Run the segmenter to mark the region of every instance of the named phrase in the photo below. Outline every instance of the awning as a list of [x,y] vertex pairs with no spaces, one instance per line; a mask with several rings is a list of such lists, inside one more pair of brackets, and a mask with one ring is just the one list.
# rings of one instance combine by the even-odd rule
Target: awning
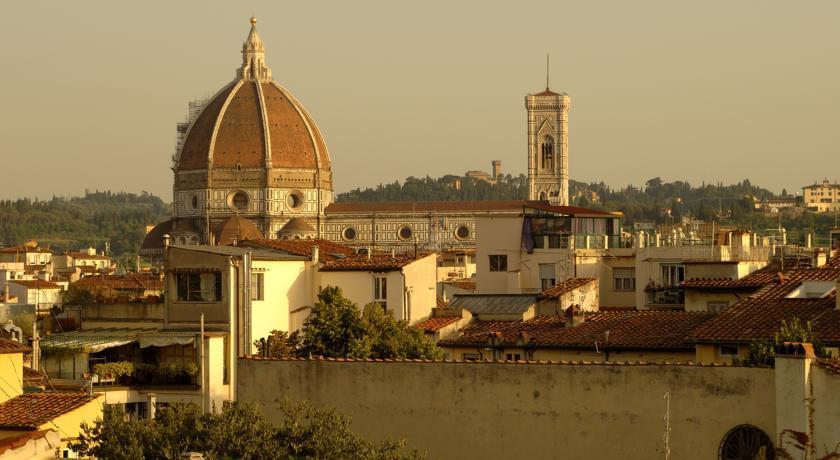
[[188,332],[171,332],[154,329],[130,328],[105,328],[82,330],[50,335],[40,339],[40,348],[46,353],[96,353],[109,348],[117,347],[137,342],[141,348],[153,346],[160,347],[178,344],[183,345],[194,343],[197,334]]

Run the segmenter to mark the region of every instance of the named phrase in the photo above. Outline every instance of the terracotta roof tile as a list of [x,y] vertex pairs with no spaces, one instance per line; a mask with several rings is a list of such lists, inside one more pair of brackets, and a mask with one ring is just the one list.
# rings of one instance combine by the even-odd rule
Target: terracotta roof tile
[[54,430],[49,429],[25,433],[1,439],[0,440],[0,455],[11,449],[16,449],[25,446],[29,441],[44,438],[46,435]]
[[537,297],[538,300],[555,299],[567,293],[591,283],[593,283],[597,280],[594,278],[570,278],[539,293]]
[[440,317],[430,318],[426,320],[419,322],[413,326],[426,332],[434,332],[443,328],[449,325],[456,323],[460,318],[455,316],[448,316],[446,317]]
[[32,289],[61,289],[61,286],[55,283],[49,281],[37,280],[9,280],[8,282],[23,286]]
[[[466,346],[487,346],[489,334],[499,332],[502,345],[515,346],[525,340],[530,347],[589,349],[594,349],[596,340],[601,348],[606,346],[610,349],[647,350],[689,350],[694,347],[685,340],[689,333],[700,325],[714,317],[713,313],[699,312],[650,311],[635,311],[631,312],[599,312],[587,317],[583,323],[573,327],[565,327],[565,316],[540,316],[524,321],[475,321],[465,328],[461,337],[441,341],[438,345],[443,347]],[[609,337],[605,334],[609,330]]]
[[473,292],[476,290],[477,284],[475,280],[471,279],[456,279],[458,280],[443,281],[442,283],[461,289],[466,290]]
[[42,386],[46,385],[48,381],[48,377],[46,374],[26,366],[23,366],[23,383],[32,386]]
[[836,291],[822,298],[785,298],[805,281],[833,281],[840,278],[840,269],[835,269],[822,267],[817,269],[803,269],[791,271],[785,274],[784,280],[778,280],[764,287],[730,307],[692,333],[689,339],[695,342],[734,342],[743,343],[755,340],[767,340],[772,339],[781,326],[781,322],[798,318],[802,321],[810,321],[818,337],[827,344],[840,344],[840,311],[836,310]]
[[810,260],[798,259],[786,260],[783,267],[781,261],[773,261],[766,266],[738,280],[733,280],[724,278],[712,279],[693,279],[687,280],[682,283],[683,287],[694,289],[723,289],[746,290],[754,290],[774,282],[778,277],[779,273],[811,267]]
[[254,223],[254,222],[246,218],[241,217],[237,215],[226,219],[216,230],[216,244],[222,246],[232,245],[234,241],[238,242],[247,239],[255,240],[263,238],[263,235]]
[[10,429],[33,430],[50,421],[81,406],[98,397],[89,395],[83,392],[45,392],[43,393],[25,393],[0,404],[0,428]]
[[264,239],[246,240],[240,243],[240,246],[259,247],[282,250],[291,254],[302,256],[311,256],[313,246],[319,246],[319,261],[325,262],[344,257],[352,256],[355,252],[353,248],[337,243],[322,239],[300,240],[273,240]]
[[436,299],[436,306],[439,308],[444,308],[448,306],[448,302],[442,297],[441,296],[437,296]]
[[148,274],[128,274],[120,276],[108,276],[104,275],[96,276],[91,276],[83,278],[73,284],[73,286],[106,288],[129,291],[159,290],[163,290],[163,281],[158,277]]
[[342,259],[335,259],[324,264],[320,271],[369,271],[376,272],[395,271],[415,261],[430,255],[429,253],[421,253],[416,256],[412,253],[400,253],[393,255],[373,255],[369,257],[366,255],[357,255]]
[[538,204],[542,202],[531,202],[523,200],[476,200],[474,201],[449,201],[405,202],[346,202],[332,203],[324,210],[327,214],[350,213],[389,212],[438,212],[442,211],[453,212],[463,212],[468,213],[476,211],[521,211],[527,203]]
[[8,247],[0,248],[0,253],[53,253],[49,249],[40,247],[36,247],[24,245],[17,245]]
[[10,339],[4,338],[0,338],[0,354],[15,353],[27,353],[31,351],[31,348],[19,342]]

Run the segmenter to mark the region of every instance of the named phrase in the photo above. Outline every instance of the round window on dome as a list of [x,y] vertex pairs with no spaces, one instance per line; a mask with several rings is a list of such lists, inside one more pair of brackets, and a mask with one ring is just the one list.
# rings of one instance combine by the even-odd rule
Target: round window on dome
[[342,236],[345,240],[350,241],[354,241],[357,237],[357,232],[355,228],[353,227],[345,227],[342,233]]
[[457,227],[455,231],[455,235],[457,239],[461,239],[461,240],[469,238],[470,234],[470,229],[466,225],[462,225],[458,227]]
[[399,229],[398,234],[399,238],[403,240],[407,240],[411,238],[413,234],[413,233],[412,229],[408,226],[404,226]]
[[304,198],[302,193],[298,191],[292,191],[287,196],[287,205],[290,210],[295,211],[300,210],[303,206],[304,202]]
[[235,211],[247,211],[250,203],[249,197],[247,193],[243,191],[239,191],[232,194],[229,200],[229,206]]

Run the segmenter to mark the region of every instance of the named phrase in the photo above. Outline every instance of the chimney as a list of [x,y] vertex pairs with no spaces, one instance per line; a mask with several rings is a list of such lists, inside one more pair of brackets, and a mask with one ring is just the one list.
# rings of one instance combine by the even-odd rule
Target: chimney
[[39,338],[37,328],[37,322],[33,322],[32,331],[32,357],[31,366],[33,370],[39,370],[40,360],[40,355]]
[[565,327],[569,328],[577,326],[581,324],[585,321],[585,316],[584,312],[580,309],[578,305],[570,305],[565,311]]
[[311,260],[313,264],[318,264],[320,259],[319,254],[319,246],[317,245],[313,245],[311,251]]

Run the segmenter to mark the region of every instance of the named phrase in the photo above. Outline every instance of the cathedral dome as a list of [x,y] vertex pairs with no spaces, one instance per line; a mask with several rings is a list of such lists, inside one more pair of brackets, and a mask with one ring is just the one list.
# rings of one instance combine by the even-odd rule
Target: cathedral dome
[[299,169],[330,171],[330,159],[325,142],[317,126],[305,109],[287,90],[271,79],[271,72],[265,64],[263,43],[256,32],[255,21],[253,18],[251,31],[242,48],[243,64],[237,71],[237,78],[214,95],[188,127],[185,137],[176,157],[175,171],[212,170],[216,169],[237,170],[260,168],[273,169]]

